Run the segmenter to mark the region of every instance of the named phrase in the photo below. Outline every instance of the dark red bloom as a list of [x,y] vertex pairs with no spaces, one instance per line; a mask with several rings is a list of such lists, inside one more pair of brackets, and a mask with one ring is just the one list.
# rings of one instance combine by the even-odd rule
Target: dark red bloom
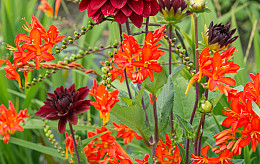
[[77,115],[86,111],[89,110],[90,100],[84,100],[84,98],[88,95],[89,91],[88,87],[82,87],[77,90],[75,90],[75,84],[73,84],[67,89],[62,86],[55,89],[54,93],[47,93],[48,97],[49,96],[44,103],[45,105],[40,108],[40,110],[35,113],[35,115],[39,115],[40,117],[44,117],[49,120],[59,120],[58,127],[58,129],[61,134],[64,133],[66,126],[67,120],[71,124],[76,125],[78,121],[78,119]]
[[159,5],[156,0],[82,0],[79,6],[79,10],[83,11],[87,9],[88,15],[90,18],[91,16],[94,21],[98,20],[100,20],[105,16],[109,15],[113,15],[115,19],[118,23],[122,24],[126,22],[128,18],[139,28],[141,27],[143,21],[143,17],[153,16],[157,14],[159,10]]

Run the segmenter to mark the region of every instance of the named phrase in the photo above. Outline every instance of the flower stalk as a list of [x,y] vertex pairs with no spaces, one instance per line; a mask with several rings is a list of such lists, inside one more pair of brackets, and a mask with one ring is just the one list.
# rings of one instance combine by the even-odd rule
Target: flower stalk
[[77,148],[77,146],[74,134],[72,125],[69,123],[69,125],[72,137],[74,146],[75,147],[75,151],[77,159],[78,164],[80,164],[80,160],[79,155]]
[[[132,99],[132,97],[129,85],[127,77],[126,69],[124,69],[124,73],[125,79],[126,84],[129,96],[130,99]],[[120,23],[119,25],[120,35],[121,45],[122,47],[123,40],[122,35],[123,31],[122,33],[122,27]],[[127,21],[128,22],[128,26],[129,26],[129,22]]]
[[[172,50],[171,41],[170,41],[172,38],[172,34],[173,28],[171,24],[169,26],[169,63],[171,63],[172,59]],[[171,132],[172,138],[174,134],[174,130],[173,115],[173,109],[171,109],[170,120],[171,128]],[[171,64],[169,64],[169,75],[171,75],[171,71],[172,69]]]
[[[196,72],[200,71],[199,70],[199,60],[198,62],[199,56],[199,51],[197,50],[198,48],[198,18],[196,14],[193,14],[194,18],[195,32],[195,58],[196,68]],[[195,114],[197,109],[199,98],[199,84],[200,83],[196,82],[196,90],[195,101],[192,113],[190,119],[189,123],[192,125]],[[187,137],[186,144],[187,142],[186,151],[186,164],[190,163],[189,162],[189,140]]]

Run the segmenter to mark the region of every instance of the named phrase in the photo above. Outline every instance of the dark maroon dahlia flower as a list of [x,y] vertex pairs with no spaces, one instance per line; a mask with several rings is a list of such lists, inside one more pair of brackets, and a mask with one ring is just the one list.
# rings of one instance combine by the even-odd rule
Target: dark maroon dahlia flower
[[71,124],[76,125],[78,121],[78,116],[76,115],[86,111],[89,110],[90,100],[84,100],[84,98],[88,95],[89,91],[88,87],[83,87],[79,88],[76,92],[75,88],[75,84],[72,84],[69,89],[65,88],[62,86],[55,89],[54,93],[47,93],[48,97],[49,96],[44,103],[45,105],[42,106],[35,114],[35,115],[39,115],[40,117],[44,117],[49,120],[59,120],[58,127],[58,129],[61,134],[65,132],[67,120]]
[[82,0],[79,5],[79,10],[83,11],[87,9],[88,17],[92,17],[93,21],[100,20],[105,16],[109,15],[113,15],[115,19],[118,23],[122,24],[126,22],[129,17],[133,24],[139,28],[141,27],[143,21],[143,17],[153,16],[157,14],[159,10],[159,5],[156,0]]

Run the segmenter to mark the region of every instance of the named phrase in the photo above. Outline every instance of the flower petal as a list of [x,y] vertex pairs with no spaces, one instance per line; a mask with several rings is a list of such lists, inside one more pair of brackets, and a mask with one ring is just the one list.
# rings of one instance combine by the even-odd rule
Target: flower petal
[[64,117],[60,119],[58,125],[58,130],[60,134],[63,134],[66,128],[67,118],[68,117]]
[[115,8],[120,9],[125,6],[125,5],[127,2],[127,0],[110,0],[112,4]]

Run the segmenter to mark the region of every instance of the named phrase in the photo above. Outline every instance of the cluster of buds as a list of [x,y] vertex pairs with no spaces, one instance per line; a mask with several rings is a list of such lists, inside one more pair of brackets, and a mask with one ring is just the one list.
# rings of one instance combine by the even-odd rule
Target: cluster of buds
[[67,48],[70,44],[72,44],[82,36],[86,34],[89,30],[93,29],[93,27],[97,24],[93,24],[90,20],[89,23],[88,28],[87,28],[84,26],[82,26],[81,31],[80,33],[76,31],[74,33],[74,37],[70,36],[68,36],[68,42],[67,40],[63,40],[62,42],[62,46],[61,48],[57,47],[55,48],[56,50],[57,51],[53,54],[58,54],[63,50]]
[[177,39],[176,38],[170,39],[169,38],[166,34],[164,37],[164,38],[168,40],[170,43],[172,45],[170,46],[174,48],[174,52],[181,58],[182,62],[182,64],[184,64],[185,65],[187,70],[191,73],[192,77],[195,73],[196,72],[192,70],[193,66],[194,66],[192,61],[190,61],[190,57],[187,54],[185,49],[184,48],[183,50],[181,45],[175,45],[174,42],[176,42]]
[[44,126],[43,132],[44,130],[45,135],[51,143],[55,149],[57,149],[58,152],[61,153],[61,157],[62,155],[63,157],[65,152],[61,146],[59,146],[59,142],[57,142],[53,133],[52,134],[52,130],[51,130],[49,125],[46,124],[48,124],[48,120],[46,120],[43,118],[42,120],[44,121],[43,128]]

